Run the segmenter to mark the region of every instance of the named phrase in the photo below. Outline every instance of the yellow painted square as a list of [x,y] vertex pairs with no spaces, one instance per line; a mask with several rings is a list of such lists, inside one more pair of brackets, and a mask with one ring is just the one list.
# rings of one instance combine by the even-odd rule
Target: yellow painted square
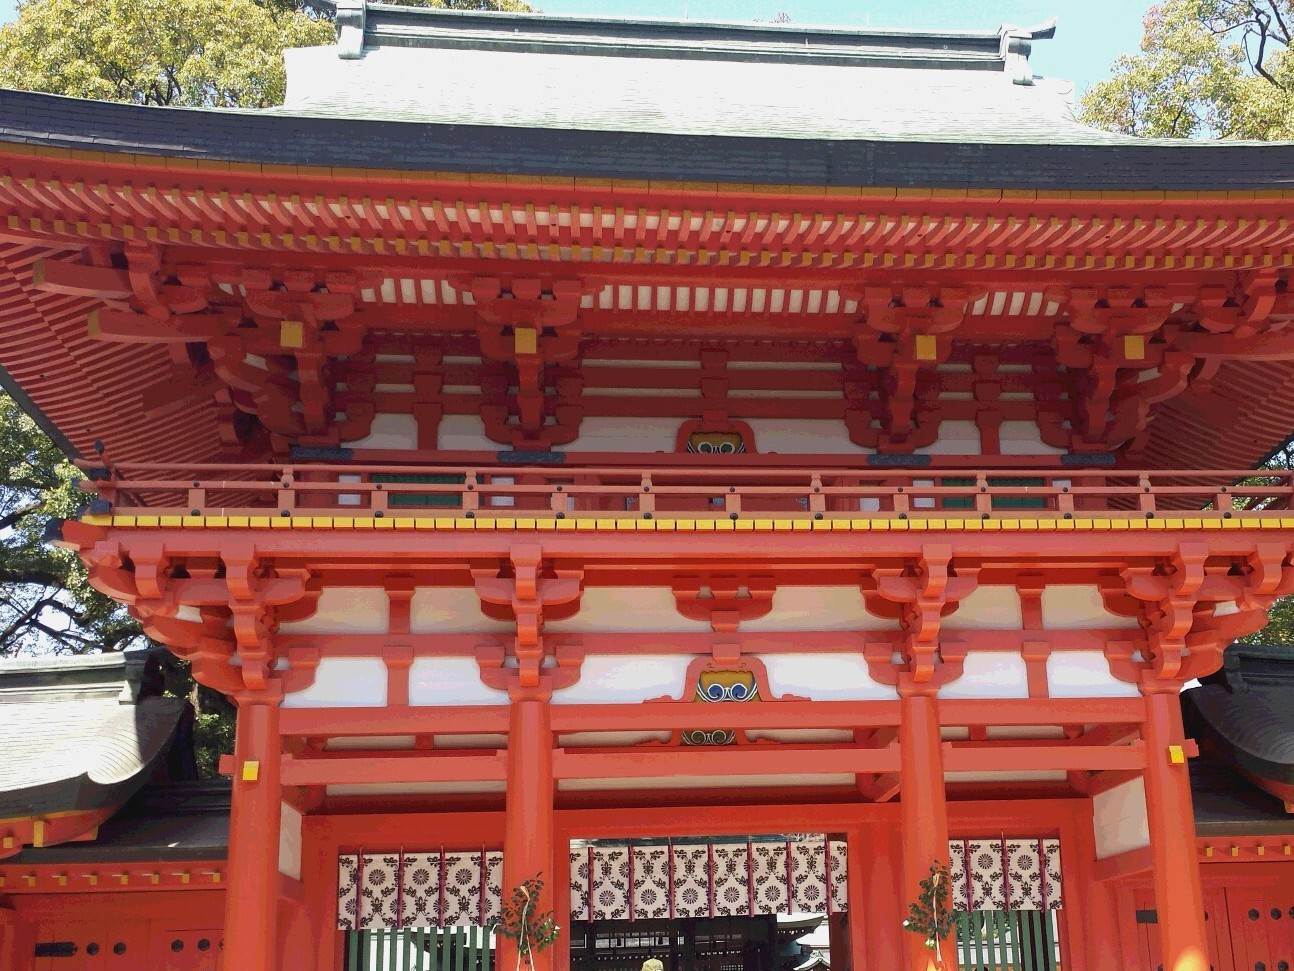
[[1033,531],[1038,529],[1039,520],[1031,519],[1023,519],[1019,521],[1019,528],[1022,530],[1028,530]]
[[1073,531],[1075,527],[1072,519],[1063,519],[1057,522],[1057,531]]
[[928,530],[943,530],[947,528],[946,521],[942,518],[933,518],[925,520]]
[[1275,520],[1266,518],[1261,521],[1261,528],[1266,529],[1277,529],[1281,528],[1279,522]]
[[497,526],[497,521],[489,518],[474,518],[467,521],[475,525],[468,528],[473,528],[477,530],[494,530]]
[[495,529],[510,530],[517,528],[517,522],[515,518],[507,517],[500,517],[493,521],[496,523]]
[[258,781],[260,764],[258,760],[247,760],[242,764],[241,773],[242,780],[246,782],[253,782]]
[[1038,529],[1041,531],[1055,531],[1057,528],[1057,520],[1051,519],[1042,519],[1038,521]]
[[1129,530],[1145,530],[1147,527],[1147,521],[1144,519],[1127,519]]
[[465,517],[455,518],[453,528],[456,530],[475,530],[477,522],[475,519],[469,519]]
[[275,517],[270,520],[270,527],[273,529],[287,529],[291,528],[292,524],[289,518]]
[[579,531],[588,531],[595,530],[599,527],[597,521],[593,519],[581,519],[577,521]]
[[567,531],[576,529],[576,523],[574,520],[566,519],[556,520],[556,529],[559,531]]
[[1168,746],[1168,756],[1170,764],[1177,765],[1185,765],[1186,759],[1183,746],[1174,744]]
[[411,530],[416,528],[417,520],[413,517],[397,517],[392,520],[394,528],[398,530]]
[[736,531],[736,521],[729,519],[725,520],[717,520],[714,524],[714,529],[717,531]]
[[270,517],[260,516],[249,517],[248,525],[252,528],[270,528],[271,521]]
[[522,530],[532,530],[536,529],[536,520],[532,518],[522,519],[520,518],[515,521],[516,525],[515,528]]
[[[108,527],[114,525],[114,516],[107,514],[99,514],[97,515],[86,515],[81,517],[81,521],[89,525]],[[125,517],[116,517],[119,518],[127,518]]]
[[1203,521],[1199,518],[1187,518],[1183,520],[1183,528],[1190,529],[1201,529]]
[[851,526],[853,531],[869,531],[871,528],[871,520],[864,518],[856,518],[851,520]]
[[353,524],[355,529],[374,529],[375,520],[371,517],[356,517]]
[[751,532],[755,530],[756,524],[754,520],[737,520],[733,524],[736,531]]
[[231,516],[229,519],[229,526],[236,528],[247,528],[250,524],[250,519],[246,516]]
[[1018,531],[1020,528],[1020,521],[1017,519],[1003,519],[1001,522],[1001,529],[1004,531]]
[[229,517],[221,516],[206,516],[204,519],[206,528],[226,528],[229,524]]
[[1294,529],[1294,517],[1281,517],[1280,522],[1283,529]]
[[911,531],[926,531],[928,527],[927,521],[923,519],[917,519],[913,520],[901,520],[898,522],[905,524],[905,528]]
[[1095,529],[1102,530],[1106,530],[1111,529],[1111,520],[1107,518],[1099,518],[1093,520],[1093,525]]
[[1124,518],[1111,519],[1111,528],[1115,530],[1127,530],[1129,521]]
[[291,528],[313,528],[314,524],[313,517],[303,516],[293,516],[290,520]]
[[773,531],[775,528],[774,520],[770,519],[761,518],[753,521],[753,528],[760,531]]
[[615,520],[611,519],[596,519],[596,528],[600,530],[615,530]]
[[1002,526],[1002,521],[989,519],[990,520],[982,520],[982,526],[984,531],[1000,531]]
[[812,520],[793,520],[792,525],[793,531],[810,531],[812,528]]
[[715,521],[710,519],[701,519],[696,521],[695,529],[699,532],[711,532],[715,531]]
[[159,523],[159,517],[155,516],[150,516],[142,515],[136,517],[136,525],[139,527],[156,527]]

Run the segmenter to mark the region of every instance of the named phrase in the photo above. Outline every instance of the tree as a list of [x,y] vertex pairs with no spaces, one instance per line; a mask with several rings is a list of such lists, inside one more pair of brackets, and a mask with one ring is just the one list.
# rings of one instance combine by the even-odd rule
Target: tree
[[1112,77],[1094,86],[1081,101],[1080,118],[1097,127],[1139,136],[1280,139],[1294,136],[1294,58],[1290,53],[1294,15],[1294,0],[1167,0],[1150,8],[1146,15],[1140,54],[1120,56],[1112,66]]
[[297,10],[273,10],[249,0],[28,0],[20,4],[18,20],[0,29],[0,86],[96,99],[156,105],[235,107],[267,107],[282,102],[286,83],[282,53],[288,47],[329,44],[335,35],[330,22]]

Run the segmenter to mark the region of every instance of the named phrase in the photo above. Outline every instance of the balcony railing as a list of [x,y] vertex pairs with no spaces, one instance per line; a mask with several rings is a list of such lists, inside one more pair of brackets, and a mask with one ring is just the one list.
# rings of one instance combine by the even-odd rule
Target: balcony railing
[[638,468],[367,465],[198,465],[126,464],[105,468],[82,462],[88,476],[81,488],[97,494],[90,511],[126,515],[209,516],[282,516],[331,514],[378,517],[431,515],[510,518],[521,514],[561,518],[674,517],[725,519],[768,516],[813,519],[853,518],[862,515],[920,518],[1024,516],[1066,518],[1081,514],[1150,519],[1161,513],[1199,514],[1229,518],[1238,513],[1274,514],[1289,510],[1294,496],[1294,473],[1286,471],[1235,471],[1011,470],[1003,472],[901,469],[827,470],[663,466]]

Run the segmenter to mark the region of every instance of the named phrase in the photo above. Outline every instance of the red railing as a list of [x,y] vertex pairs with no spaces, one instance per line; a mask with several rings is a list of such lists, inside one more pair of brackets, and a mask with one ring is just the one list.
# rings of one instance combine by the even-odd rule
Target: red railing
[[619,516],[713,518],[760,516],[831,518],[875,514],[914,518],[954,515],[1067,517],[1079,512],[1138,518],[1193,511],[1224,516],[1238,512],[1271,513],[1288,510],[1294,497],[1294,473],[1239,471],[1009,470],[881,469],[828,470],[663,466],[639,469],[550,466],[257,465],[253,466],[128,464],[105,468],[82,463],[90,476],[81,487],[98,495],[92,511],[160,515],[308,515],[327,511],[341,515],[395,516],[424,515],[513,517],[520,513],[553,514],[560,518]]

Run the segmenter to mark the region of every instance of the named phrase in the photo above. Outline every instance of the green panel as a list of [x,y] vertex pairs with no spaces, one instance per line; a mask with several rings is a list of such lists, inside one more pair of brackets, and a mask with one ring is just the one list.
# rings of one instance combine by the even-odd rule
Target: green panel
[[361,971],[360,957],[361,949],[361,940],[363,932],[359,931],[348,931],[346,934],[347,952],[346,971]]
[[482,958],[480,967],[480,971],[492,971],[494,954],[490,942],[490,934],[488,928],[482,928]]
[[[391,508],[411,507],[428,508],[461,508],[462,502],[460,495],[452,493],[422,494],[407,492],[405,493],[388,493],[387,505]],[[369,476],[371,483],[422,484],[443,484],[460,485],[465,483],[466,475],[446,474],[391,473],[376,473]]]
[[[1046,508],[1046,497],[1010,496],[1012,497],[995,497],[992,501],[992,509],[997,510],[1034,510]],[[1046,483],[1042,478],[1021,477],[991,477],[987,479],[989,486],[1019,487],[1042,486]]]
[[[966,510],[974,508],[974,497],[968,496],[960,497],[945,497],[942,501],[942,508],[946,510]],[[976,481],[974,477],[949,477],[940,480],[940,485],[947,487],[963,487],[974,486]]]

